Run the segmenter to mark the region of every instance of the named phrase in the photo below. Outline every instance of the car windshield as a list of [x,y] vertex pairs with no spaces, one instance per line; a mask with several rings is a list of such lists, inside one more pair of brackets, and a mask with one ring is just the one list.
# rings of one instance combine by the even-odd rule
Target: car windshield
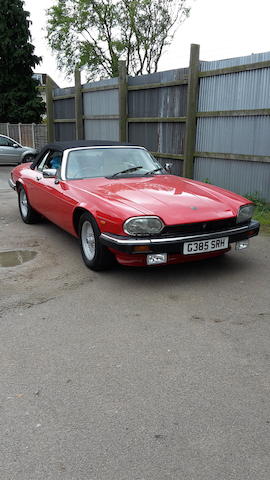
[[158,162],[154,159],[150,153],[145,150],[138,148],[84,148],[71,151],[68,156],[66,171],[66,178],[70,180],[73,179],[78,179],[104,177],[114,178],[116,179],[122,176],[128,177],[133,176],[143,176],[154,171],[157,175],[165,172]]

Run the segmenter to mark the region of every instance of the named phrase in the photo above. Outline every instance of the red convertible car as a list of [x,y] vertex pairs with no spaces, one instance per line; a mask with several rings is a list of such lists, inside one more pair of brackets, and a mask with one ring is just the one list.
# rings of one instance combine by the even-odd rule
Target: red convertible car
[[246,248],[250,237],[257,235],[259,231],[259,223],[252,220],[253,203],[236,194],[211,185],[183,178],[170,174],[145,148],[116,142],[94,141],[76,141],[65,143],[58,143],[47,145],[36,158],[34,162],[20,165],[12,170],[9,185],[18,192],[19,209],[23,221],[28,224],[34,223],[44,216],[48,219],[80,239],[81,253],[86,266],[94,270],[99,270],[109,267],[116,258],[119,263],[128,266],[140,266],[178,263],[208,258],[226,253],[234,242],[236,249]]

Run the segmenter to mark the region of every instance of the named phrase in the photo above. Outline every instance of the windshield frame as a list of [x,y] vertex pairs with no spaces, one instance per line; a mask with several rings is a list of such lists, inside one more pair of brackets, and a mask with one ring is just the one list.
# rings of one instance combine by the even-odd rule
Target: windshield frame
[[[99,146],[98,144],[98,146],[76,147],[69,149],[65,150],[63,154],[62,164],[61,169],[61,179],[67,181],[75,181],[78,179],[68,179],[66,174],[67,172],[67,167],[68,157],[70,153],[74,151],[100,149],[126,149],[130,150],[131,149],[142,150],[152,157],[154,161],[158,162],[146,148],[140,146],[126,145],[109,145],[103,146],[105,145]],[[120,175],[115,177],[115,179],[120,178],[124,178]],[[83,179],[87,179],[96,178],[98,177],[87,177]],[[139,176],[144,176],[142,175],[136,175]]]

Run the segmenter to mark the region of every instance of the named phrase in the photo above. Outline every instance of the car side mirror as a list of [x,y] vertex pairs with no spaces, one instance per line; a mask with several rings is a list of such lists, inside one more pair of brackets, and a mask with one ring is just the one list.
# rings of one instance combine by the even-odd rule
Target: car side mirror
[[21,147],[17,144],[15,143],[11,146],[14,148],[19,148]]
[[43,177],[46,178],[56,178],[57,173],[57,169],[53,169],[49,168],[51,169],[44,169],[43,172]]
[[171,171],[172,163],[166,163],[164,167],[166,171],[170,173]]

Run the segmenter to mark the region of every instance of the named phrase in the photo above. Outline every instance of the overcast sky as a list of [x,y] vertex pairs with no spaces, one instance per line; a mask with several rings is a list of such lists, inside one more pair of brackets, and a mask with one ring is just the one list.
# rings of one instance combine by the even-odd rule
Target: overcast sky
[[[179,29],[172,44],[163,55],[159,65],[159,71],[184,67],[188,67],[190,43],[200,44],[200,60],[213,60],[247,55],[254,53],[270,51],[270,0],[194,0],[190,17]],[[30,17],[33,23],[31,28],[32,42],[36,48],[35,53],[43,57],[43,63],[36,68],[35,72],[47,73],[62,87],[70,85],[70,81],[66,79],[64,74],[58,71],[55,58],[45,40],[46,30],[46,9],[55,4],[57,0],[25,0],[25,9],[30,12]]]

